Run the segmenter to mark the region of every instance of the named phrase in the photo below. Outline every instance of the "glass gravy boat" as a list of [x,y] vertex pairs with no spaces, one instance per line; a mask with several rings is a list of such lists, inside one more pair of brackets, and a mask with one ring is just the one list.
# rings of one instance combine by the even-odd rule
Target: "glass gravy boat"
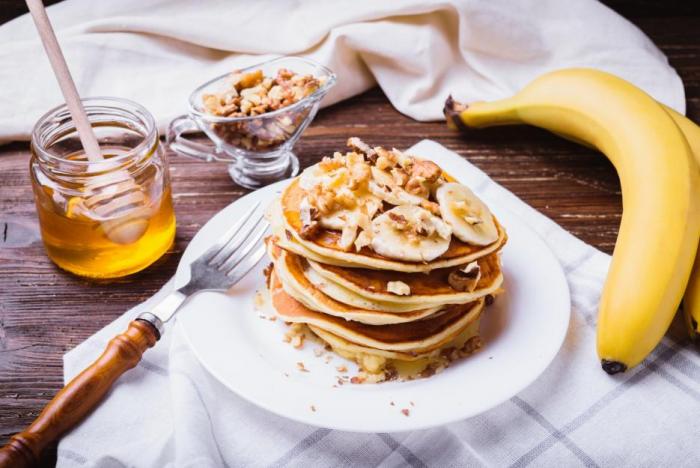
[[[312,93],[291,105],[259,115],[239,117],[222,117],[207,113],[203,103],[203,96],[224,91],[229,83],[230,73],[215,78],[198,87],[189,97],[189,114],[178,117],[171,122],[167,134],[167,144],[175,153],[207,161],[229,162],[229,173],[236,183],[247,188],[256,189],[282,179],[295,176],[299,171],[299,162],[292,150],[294,145],[316,114],[322,99],[335,84],[336,76],[331,70],[310,60],[296,57],[282,57],[238,70],[243,74],[261,69],[264,76],[275,76],[279,69],[286,68],[297,74],[308,75],[321,79],[321,85]],[[184,135],[194,131],[203,131],[212,142],[207,144],[190,140]]]

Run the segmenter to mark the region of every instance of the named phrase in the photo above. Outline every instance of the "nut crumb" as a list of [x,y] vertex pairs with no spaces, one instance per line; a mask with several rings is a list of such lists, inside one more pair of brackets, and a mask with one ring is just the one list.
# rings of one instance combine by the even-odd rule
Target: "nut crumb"
[[410,414],[410,413],[409,409],[405,408],[401,410],[401,412],[404,416],[408,417]]
[[316,357],[321,357],[325,352],[324,350],[320,348],[315,348],[313,352]]
[[293,347],[297,349],[301,349],[303,347],[304,341],[304,335],[296,335],[291,339],[291,343]]
[[313,405],[311,405],[310,408],[312,412],[316,412],[316,407]]
[[339,372],[347,372],[347,367],[344,365],[339,365],[341,366],[337,366],[336,369]]
[[363,384],[366,379],[366,377],[362,375],[356,375],[358,376],[353,376],[350,380],[351,383],[354,384]]
[[413,401],[410,401],[409,404],[414,407],[415,405]]
[[392,400],[390,403],[391,406],[395,406],[395,404]]
[[303,362],[297,362],[296,364],[299,371],[304,372],[309,372],[309,370],[305,368],[305,366]]
[[268,320],[274,322],[277,320],[277,316],[276,316],[273,315],[268,317]]
[[263,291],[258,290],[255,294],[254,299],[254,309],[256,310],[260,310],[264,307],[265,303],[265,298],[262,292]]

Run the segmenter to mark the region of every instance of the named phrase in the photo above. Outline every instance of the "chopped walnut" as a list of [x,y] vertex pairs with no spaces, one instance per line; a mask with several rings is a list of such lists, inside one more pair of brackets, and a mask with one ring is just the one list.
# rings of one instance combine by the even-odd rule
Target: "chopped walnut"
[[381,147],[374,148],[377,155],[377,157],[374,163],[377,168],[381,170],[386,170],[390,169],[394,167],[398,164],[399,160],[395,149],[391,151]]
[[410,295],[411,291],[409,285],[401,281],[389,281],[387,284],[387,291],[391,293],[396,295],[403,296]]
[[[275,77],[265,77],[261,69],[246,73],[233,73],[227,83],[228,87],[218,93],[203,94],[202,103],[206,113],[219,117],[241,118],[255,116],[278,110],[291,105],[313,93],[325,82],[325,78],[317,78],[311,75],[299,75],[285,69],[280,69]],[[268,151],[286,142],[295,132],[308,115],[309,108],[291,110],[267,121],[255,120],[247,120],[217,123],[211,124],[212,130],[228,144],[254,151]]]
[[433,201],[423,200],[420,205],[421,207],[426,209],[436,216],[441,216],[440,208],[438,203],[432,202]]
[[465,342],[460,351],[460,357],[465,357],[472,354],[483,346],[483,341],[480,336],[474,336]]
[[339,152],[335,152],[332,158],[327,156],[323,157],[319,165],[320,168],[325,171],[328,172],[344,167],[346,163],[343,155]]
[[295,335],[291,340],[291,344],[294,348],[299,349],[303,348],[304,339],[304,335]]
[[463,291],[470,292],[474,291],[481,277],[481,273],[480,268],[477,262],[473,261],[463,268],[452,271],[448,276],[448,282],[452,288],[458,291]]
[[347,146],[360,153],[365,155],[369,157],[376,156],[376,151],[369,146],[360,139],[356,137],[350,137],[347,142]]
[[428,211],[421,210],[411,226],[413,234],[423,237],[429,237],[436,233],[444,239],[449,239],[452,233],[451,227],[441,219],[432,215]]
[[318,221],[319,213],[317,209],[311,205],[307,196],[301,200],[299,207],[300,209],[300,217],[302,224],[300,235],[303,239],[311,239],[317,235],[320,229],[320,225]]
[[442,171],[438,165],[431,161],[414,158],[411,166],[410,173],[411,178],[420,177],[424,181],[430,184],[435,183],[441,175]]
[[355,248],[358,252],[364,247],[370,245],[372,240],[371,235],[371,231],[367,230],[363,230],[357,237],[354,243]]
[[335,203],[334,194],[329,191],[325,191],[321,185],[315,185],[308,193],[309,203],[319,211],[321,215],[326,215],[334,211],[335,207]]
[[387,214],[389,218],[392,222],[395,229],[401,231],[407,229],[408,225],[408,221],[403,215],[397,214],[393,212],[388,212]]
[[348,186],[350,190],[356,190],[361,188],[365,186],[370,179],[371,173],[369,165],[363,161],[353,164],[350,168],[350,181]]
[[411,177],[407,182],[405,186],[405,190],[409,193],[423,198],[428,198],[430,194],[430,187],[426,180],[419,176]]
[[263,272],[265,279],[266,285],[269,290],[270,287],[271,275],[274,268],[274,264],[271,262],[264,268]]
[[338,244],[340,248],[347,251],[353,246],[355,241],[357,237],[358,226],[356,222],[349,221],[342,229],[341,238]]
[[402,169],[396,167],[391,169],[390,173],[391,173],[393,180],[396,185],[401,187],[405,186],[409,179],[409,175]]

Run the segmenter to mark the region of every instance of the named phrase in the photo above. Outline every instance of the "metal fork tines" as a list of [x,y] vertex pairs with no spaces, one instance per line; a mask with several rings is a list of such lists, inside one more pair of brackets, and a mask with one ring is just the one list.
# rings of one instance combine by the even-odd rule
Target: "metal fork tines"
[[259,210],[260,203],[256,203],[221,237],[219,241],[191,264],[191,277],[190,282],[179,290],[183,294],[188,295],[203,289],[227,289],[237,282],[257,264],[265,253],[265,248],[261,241],[266,232],[269,225]]

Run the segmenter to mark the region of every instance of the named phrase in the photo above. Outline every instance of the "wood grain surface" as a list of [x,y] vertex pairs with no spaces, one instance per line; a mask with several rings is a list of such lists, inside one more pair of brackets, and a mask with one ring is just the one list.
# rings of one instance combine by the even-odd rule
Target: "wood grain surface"
[[[170,154],[174,198],[178,224],[176,242],[160,261],[145,271],[127,278],[108,282],[92,282],[66,274],[51,263],[44,253],[39,234],[28,174],[28,151],[25,142],[0,147],[0,444],[27,426],[39,413],[45,404],[62,386],[62,355],[134,305],[155,293],[174,272],[181,253],[197,230],[215,213],[247,192],[231,182],[224,165],[199,162]],[[424,138],[431,138],[462,155],[530,204],[585,241],[608,253],[612,252],[621,215],[619,184],[612,166],[599,154],[533,128],[486,129],[463,137],[448,129],[443,122],[421,123],[413,121],[394,110],[380,90],[376,89],[320,112],[295,149],[304,167],[343,147],[348,136],[359,136],[369,143],[405,148]],[[608,3],[629,18],[651,37],[667,56],[684,81],[688,103],[688,116],[700,122],[700,13],[696,2],[617,0]],[[0,0],[0,23],[26,11],[21,2]],[[55,453],[49,453],[45,462],[48,467],[53,464]]]

